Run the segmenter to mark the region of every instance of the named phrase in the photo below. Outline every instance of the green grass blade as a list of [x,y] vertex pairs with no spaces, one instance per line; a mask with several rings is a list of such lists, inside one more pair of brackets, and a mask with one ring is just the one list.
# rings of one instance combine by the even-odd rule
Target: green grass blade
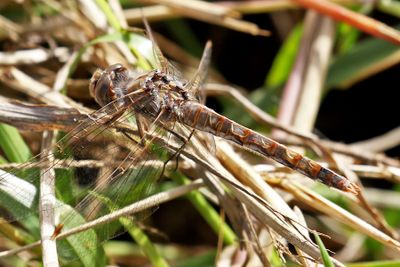
[[31,216],[27,216],[32,213],[32,209],[38,209],[37,204],[35,200],[37,197],[38,191],[36,187],[30,183],[10,173],[0,170],[0,174],[1,178],[0,183],[0,202],[2,209],[6,210],[11,214],[13,219],[16,218],[16,219],[23,218],[25,219],[20,221],[20,222],[29,232],[31,234],[37,238],[39,237],[39,220],[35,213]]
[[379,0],[381,1],[377,1],[376,5],[377,9],[388,14],[390,14],[397,17],[400,17],[400,2],[396,0]]
[[338,40],[337,44],[339,53],[345,53],[355,46],[358,39],[360,35],[360,31],[349,25],[345,23],[339,23],[338,27]]
[[0,155],[0,164],[4,164],[8,162],[4,157]]
[[[129,218],[125,217],[120,217],[119,222],[121,223],[131,236],[137,243],[140,247],[143,252],[147,257],[154,267],[167,267],[169,266],[166,260],[160,254],[155,246],[143,231]],[[117,210],[119,207],[109,198],[103,195],[100,195],[94,192],[90,192],[93,194],[102,202],[107,206],[110,211]]]
[[172,19],[174,20],[165,21],[166,27],[167,25],[168,30],[178,41],[180,46],[184,48],[184,49],[192,54],[192,55],[201,56],[203,49],[203,48],[198,39],[193,33],[188,24],[184,20],[180,19]]
[[[341,22],[338,26],[338,51],[341,53],[347,52],[349,50],[355,45],[361,33],[358,29],[355,28],[348,24]],[[357,6],[359,5],[354,6],[353,10],[359,13],[366,15],[370,14],[372,12],[374,5],[370,4],[364,4],[366,5]]]
[[31,152],[29,148],[21,136],[17,129],[13,127],[6,124],[0,124],[0,145],[4,153],[9,161],[13,162],[22,163],[28,161],[32,157]]
[[141,248],[144,253],[150,261],[154,267],[167,267],[169,266],[166,260],[160,254],[155,246],[144,232],[138,227],[134,224],[134,222],[127,218],[121,217],[119,220],[122,225],[127,229],[128,229],[128,232]]
[[400,260],[396,260],[392,261],[375,261],[367,262],[361,263],[363,262],[357,263],[352,263],[345,265],[348,267],[396,267],[400,266]]
[[183,261],[176,265],[176,267],[211,267],[215,266],[215,262],[216,252],[214,251],[210,252],[207,252],[197,256],[192,257],[189,259]]
[[150,70],[153,68],[137,49],[130,41],[130,39],[131,33],[124,29],[113,12],[107,1],[103,0],[96,0],[97,5],[98,5],[105,15],[109,23],[113,29],[117,32],[118,32],[124,36],[123,40],[137,59],[137,66],[143,69],[144,70]]
[[[92,266],[105,266],[106,260],[104,249],[101,247],[95,230],[91,229],[86,231],[70,236],[65,239],[58,241],[58,249],[60,258],[62,262],[74,264],[79,262],[79,266],[91,267]],[[63,227],[63,231],[74,228],[87,222],[78,211],[68,205],[60,203],[60,207],[56,208],[61,222],[66,222]]]
[[275,57],[270,70],[266,78],[265,85],[268,88],[275,88],[283,85],[287,79],[291,71],[298,49],[299,45],[303,32],[303,27],[301,23],[295,27],[290,34],[281,47],[279,51]]
[[360,78],[358,77],[363,77],[363,73],[377,65],[381,62],[393,55],[400,52],[399,46],[387,42],[379,39],[371,38],[361,42],[354,46],[346,53],[339,55],[333,62],[329,69],[326,84],[327,88],[337,87],[335,88],[345,87]]
[[116,31],[120,32],[124,29],[123,28],[118,19],[114,14],[111,8],[107,2],[108,1],[102,0],[96,0],[97,5],[98,5],[105,15],[111,27],[115,29]]
[[316,242],[318,245],[320,249],[321,254],[323,262],[325,267],[334,267],[334,265],[330,258],[329,254],[324,245],[318,234],[314,233],[314,235]]
[[[217,235],[222,231],[223,240],[225,244],[230,245],[235,243],[237,239],[236,235],[233,231],[226,223],[222,221],[220,216],[208,202],[199,192],[194,191],[187,194],[187,197],[193,205],[207,222]],[[181,174],[176,172],[172,174],[172,175],[175,180],[180,184],[188,184],[191,182]]]

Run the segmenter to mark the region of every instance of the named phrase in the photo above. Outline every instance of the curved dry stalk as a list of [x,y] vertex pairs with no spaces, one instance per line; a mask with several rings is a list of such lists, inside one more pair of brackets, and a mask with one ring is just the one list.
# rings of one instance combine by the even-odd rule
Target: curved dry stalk
[[[201,188],[203,184],[199,179],[189,184],[177,187],[164,192],[158,193],[134,203],[121,209],[115,211],[107,215],[98,218],[85,224],[79,226],[68,230],[59,234],[56,238],[56,241],[78,233],[88,230],[100,225],[106,224],[115,220],[123,216],[131,215],[172,200],[184,195],[194,190]],[[22,251],[26,250],[31,249],[40,245],[42,241],[38,241],[31,244],[15,249],[0,252],[0,258],[9,256],[14,255]]]
[[[278,122],[275,118],[262,110],[255,105],[238,91],[236,88],[229,85],[211,83],[205,84],[205,89],[208,95],[226,95],[231,97],[241,104],[252,117],[257,121],[261,123],[278,129],[290,134],[303,140],[311,142],[321,148],[326,148],[326,150],[338,153],[345,155],[368,162],[377,163],[375,164],[381,163],[390,166],[400,166],[400,162],[399,161],[380,154],[376,154],[348,145],[328,140],[322,140],[317,136],[309,132],[301,131],[289,125]],[[304,142],[293,142],[293,145],[298,146],[305,146]],[[289,140],[277,138],[276,140],[282,143],[288,142]]]
[[370,139],[356,142],[351,144],[352,147],[362,150],[365,150],[373,152],[381,152],[390,149],[399,145],[400,143],[400,127],[397,127],[379,136],[374,137]]

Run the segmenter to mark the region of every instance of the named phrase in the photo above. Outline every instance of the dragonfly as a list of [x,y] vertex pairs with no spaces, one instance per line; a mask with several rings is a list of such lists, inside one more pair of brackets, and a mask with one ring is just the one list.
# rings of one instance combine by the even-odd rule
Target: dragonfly
[[[161,123],[172,123],[179,122],[189,127],[233,142],[240,146],[272,159],[312,179],[317,180],[331,187],[347,192],[357,193],[357,186],[344,177],[308,158],[271,139],[233,121],[200,103],[188,88],[179,81],[168,75],[166,71],[157,69],[134,81],[129,80],[127,69],[120,64],[115,64],[102,71],[97,72],[92,79],[91,86],[93,94],[100,105],[107,105],[111,99],[118,99],[118,109],[131,105],[135,113]],[[118,97],[123,94],[127,97]],[[131,85],[127,88],[123,85]],[[139,87],[131,84],[135,83]]]
[[201,103],[202,96],[199,96],[201,85],[204,81],[209,63],[211,51],[211,42],[207,43],[198,69],[195,75],[189,82],[185,83],[178,78],[174,76],[175,70],[164,57],[154,41],[155,53],[158,57],[161,68],[154,70],[135,78],[129,77],[127,68],[118,63],[103,70],[98,70],[91,78],[90,91],[99,105],[106,106],[113,101],[117,101],[118,109],[133,108],[135,114],[148,118],[156,122],[167,124],[178,122],[192,129],[198,130],[227,140],[263,156],[274,160],[312,179],[343,191],[357,194],[358,186],[342,176],[333,171],[271,139],[248,128],[218,113]]
[[[207,41],[198,69],[190,80],[185,80],[177,69],[165,58],[153,37],[149,25],[145,23],[147,33],[153,44],[153,50],[157,63],[157,69],[142,73],[131,71],[121,64],[114,64],[102,70],[97,69],[90,80],[89,91],[101,108],[79,124],[53,147],[54,151],[50,151],[37,157],[37,161],[32,164],[32,168],[40,167],[44,173],[61,164],[65,170],[70,166],[65,160],[73,150],[74,158],[83,159],[100,151],[91,151],[91,143],[106,144],[100,152],[99,160],[114,162],[100,169],[96,180],[88,182],[88,190],[83,190],[77,205],[73,208],[67,197],[56,203],[55,207],[58,223],[54,235],[80,224],[91,218],[100,216],[134,201],[149,193],[151,184],[164,173],[167,162],[179,156],[180,151],[186,148],[197,131],[230,141],[241,147],[284,165],[308,177],[340,190],[357,194],[358,187],[342,176],[310,159],[259,133],[239,124],[207,107],[204,103],[204,93],[201,88],[205,82],[211,58],[212,43]],[[0,175],[0,190],[9,194],[8,198],[1,197],[1,202],[8,201],[7,208],[10,212],[5,217],[6,221],[17,220],[23,224],[22,218],[26,218],[28,214],[34,214],[32,204],[37,198],[37,189],[32,184],[37,183],[38,173],[28,173],[26,180],[20,180],[16,177],[21,173],[18,169]],[[159,136],[176,147],[173,153],[154,143],[154,136]],[[68,187],[69,172],[61,169],[56,182]],[[110,236],[117,235],[116,225],[107,227],[107,233],[101,233],[103,240],[107,240]],[[79,246],[79,237],[69,239],[72,247]],[[125,122],[134,122],[135,127],[128,131]],[[96,234],[90,231],[84,239],[89,240]],[[68,249],[64,249],[65,258],[72,258]],[[117,144],[109,145],[110,138]],[[98,171],[97,167],[93,167],[92,172]],[[19,203],[14,205],[15,197]]]

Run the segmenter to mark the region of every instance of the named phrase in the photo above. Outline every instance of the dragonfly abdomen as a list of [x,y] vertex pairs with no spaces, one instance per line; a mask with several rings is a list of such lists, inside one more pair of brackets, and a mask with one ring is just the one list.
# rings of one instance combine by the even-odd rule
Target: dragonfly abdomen
[[307,176],[312,179],[317,180],[325,184],[339,189],[345,191],[356,193],[357,186],[353,184],[344,177],[324,167],[312,160],[294,151],[275,141],[245,127],[231,120],[196,102],[189,101],[181,105],[182,116],[178,119],[183,123],[201,131],[207,132],[212,134],[234,142],[252,151],[257,152],[262,155],[271,158],[276,161]]

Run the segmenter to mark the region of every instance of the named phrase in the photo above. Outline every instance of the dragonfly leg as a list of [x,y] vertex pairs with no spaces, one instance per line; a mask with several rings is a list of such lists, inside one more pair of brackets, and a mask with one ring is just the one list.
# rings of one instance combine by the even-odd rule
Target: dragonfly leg
[[[164,162],[161,174],[160,173],[160,178],[161,178],[165,171],[167,165],[171,160],[175,158],[176,160],[176,164],[174,170],[175,171],[178,169],[179,157],[182,151],[188,143],[193,135],[195,131],[195,129],[193,129],[189,135],[188,138],[184,139],[183,140],[183,144]],[[170,130],[171,133],[174,133],[174,132]],[[177,133],[174,134],[179,136]]]
[[190,139],[193,135],[195,131],[195,129],[193,129],[188,137],[184,142],[182,146],[177,150],[171,158],[171,160],[174,156],[176,160],[176,164],[174,170],[175,172],[178,169],[179,157],[181,153],[181,152],[190,140]]
[[141,116],[139,114],[135,113],[136,122],[137,126],[140,139],[140,142],[144,147],[145,143],[145,138],[144,140],[145,135],[144,130],[144,126],[141,120]]

